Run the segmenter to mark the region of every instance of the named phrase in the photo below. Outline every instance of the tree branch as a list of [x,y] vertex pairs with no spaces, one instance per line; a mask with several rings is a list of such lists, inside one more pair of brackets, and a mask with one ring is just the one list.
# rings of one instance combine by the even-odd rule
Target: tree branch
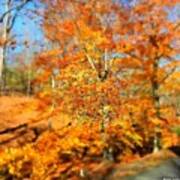
[[3,14],[0,18],[0,23],[3,22],[4,19],[6,15],[15,10],[19,10],[23,8],[27,3],[31,1],[32,0],[23,0],[25,1],[20,4],[10,9]]
[[172,68],[170,72],[167,74],[166,75],[161,81],[160,84],[166,81],[166,79],[167,79],[175,72],[176,68],[175,66],[174,68]]

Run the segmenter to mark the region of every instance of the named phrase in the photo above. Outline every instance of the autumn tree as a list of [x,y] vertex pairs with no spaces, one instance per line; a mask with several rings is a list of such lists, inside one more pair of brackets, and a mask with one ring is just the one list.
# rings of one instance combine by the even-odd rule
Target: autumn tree
[[[152,122],[156,124],[153,131],[154,137],[154,151],[156,151],[158,146],[160,146],[159,138],[156,136],[161,136],[163,124],[167,127],[167,122],[171,127],[171,124],[176,118],[171,107],[171,116],[168,116],[167,113],[163,113],[164,107],[164,102],[163,97],[166,87],[167,82],[172,88],[174,83],[179,87],[178,77],[178,73],[179,61],[177,57],[179,51],[178,47],[179,29],[179,22],[175,20],[170,20],[168,16],[168,10],[170,10],[176,5],[177,1],[153,1],[149,2],[145,1],[142,1],[132,8],[129,13],[130,13],[132,18],[126,24],[123,29],[128,28],[126,33],[124,37],[122,35],[121,43],[125,41],[124,45],[125,49],[124,53],[125,57],[121,59],[119,64],[122,70],[126,66],[127,70],[129,65],[128,62],[132,65],[134,60],[134,66],[136,66],[132,68],[131,75],[133,76],[131,79],[131,85],[127,87],[135,88],[131,93],[134,98],[139,96],[137,100],[140,102],[144,99],[148,98],[150,103],[150,107],[146,107],[148,103],[144,104],[145,108],[144,114],[146,121],[150,120]],[[168,82],[169,78],[176,75],[176,82]],[[173,94],[177,94],[177,88],[173,88],[173,90],[169,91],[169,94],[173,92]],[[121,46],[119,46],[120,51],[122,52]],[[128,41],[126,40],[128,36]],[[121,32],[121,28],[119,31]]]
[[[0,167],[2,178],[6,177],[20,179],[28,178],[37,179],[72,179],[91,178],[91,171],[95,175],[101,171],[103,176],[111,177],[111,171],[114,178],[126,175],[122,165],[122,171],[116,168],[117,164],[108,162],[128,162],[162,148],[173,149],[174,144],[179,146],[179,131],[178,107],[174,100],[179,94],[179,39],[179,23],[175,18],[171,19],[169,15],[177,4],[177,0],[144,0],[134,1],[128,5],[115,0],[103,0],[99,1],[91,0],[41,0],[45,3],[44,20],[42,26],[47,40],[51,42],[50,49],[39,53],[34,60],[38,76],[33,83],[38,83],[40,92],[36,94],[41,100],[36,110],[40,111],[37,118],[31,121],[35,123],[45,119],[46,123],[45,127],[35,127],[27,123],[0,131],[2,135],[14,131],[20,132],[21,128],[30,130],[34,136],[32,142],[18,148],[10,148],[0,152]],[[128,175],[133,172],[155,164],[160,160],[175,156],[166,152],[153,155],[137,162],[137,168],[126,171]],[[58,120],[63,123],[61,127],[53,127],[52,120]]]
[[[133,137],[133,133],[137,132],[141,135],[144,146],[148,145],[156,151],[161,145],[160,138],[164,132],[170,131],[170,127],[175,122],[177,123],[174,113],[174,108],[165,108],[162,97],[164,92],[169,92],[166,85],[167,81],[170,86],[173,84],[168,82],[168,80],[177,73],[179,61],[177,59],[178,50],[179,24],[174,20],[170,20],[167,13],[176,5],[177,1],[138,1],[135,5],[128,7],[124,7],[120,2],[103,0],[101,1],[72,1],[68,0],[56,1],[43,1],[47,6],[44,16],[44,21],[43,26],[46,37],[55,44],[55,48],[49,51],[41,53],[36,60],[40,73],[39,82],[47,82],[46,90],[39,95],[46,99],[53,107],[57,107],[59,111],[68,114],[73,121],[84,121],[93,122],[97,120],[101,122],[100,128],[103,132],[111,122],[121,123],[128,127],[131,132],[129,136]],[[51,77],[56,83],[50,87],[49,82]],[[166,115],[167,110],[170,115]],[[177,93],[177,89],[173,92]]]

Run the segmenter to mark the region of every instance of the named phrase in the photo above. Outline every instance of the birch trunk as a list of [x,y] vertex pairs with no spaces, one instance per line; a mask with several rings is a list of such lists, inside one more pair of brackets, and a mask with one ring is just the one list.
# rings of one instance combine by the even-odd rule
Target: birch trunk
[[2,86],[2,76],[3,66],[4,62],[3,64],[4,58],[4,47],[0,47],[0,82]]
[[[7,41],[8,37],[7,31],[8,27],[8,24],[9,14],[8,14],[4,17],[2,25],[2,29],[0,37],[1,38],[5,41],[5,44],[0,47],[0,82],[1,90],[3,90],[4,86],[3,72],[4,68],[6,52]],[[5,3],[4,7],[4,11],[7,12],[9,9],[9,0],[6,0]]]

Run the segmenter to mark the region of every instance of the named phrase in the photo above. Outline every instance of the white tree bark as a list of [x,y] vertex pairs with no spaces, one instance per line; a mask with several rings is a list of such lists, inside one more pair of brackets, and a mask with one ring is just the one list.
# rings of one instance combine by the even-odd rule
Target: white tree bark
[[3,59],[4,51],[4,49],[1,45],[0,50],[0,83],[2,83],[2,77],[3,65],[3,61],[4,57]]
[[[0,39],[1,37],[2,39],[5,43],[8,43],[6,42],[7,40],[7,28],[8,24],[9,14],[8,14],[4,17],[1,29]],[[5,54],[5,49],[6,45],[7,44],[3,44],[0,48],[0,82],[1,84],[3,80],[2,79],[2,75],[3,71],[4,61],[5,57],[4,57],[6,53]],[[5,0],[4,10],[6,13],[9,9],[9,0]]]

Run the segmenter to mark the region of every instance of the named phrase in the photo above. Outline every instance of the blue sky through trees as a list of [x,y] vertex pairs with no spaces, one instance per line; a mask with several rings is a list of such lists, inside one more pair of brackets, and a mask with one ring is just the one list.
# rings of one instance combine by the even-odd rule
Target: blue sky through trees
[[[31,54],[31,56],[36,52],[40,51],[46,44],[47,43],[44,37],[42,29],[41,30],[42,17],[37,15],[35,12],[38,11],[43,11],[44,7],[41,3],[38,2],[38,0],[32,0],[34,1],[30,2],[19,12],[12,30],[11,35],[13,37],[16,39],[16,43],[14,47],[13,46],[9,48],[8,57],[10,64],[14,62],[14,57],[19,54],[26,53],[27,55],[27,53]],[[180,16],[180,4],[178,4],[175,8],[170,11],[169,9],[169,18],[172,20],[177,20]],[[113,0],[118,3],[120,2],[126,7],[132,6],[136,4],[138,0]],[[1,0],[0,3],[0,18],[4,11],[4,4],[5,0]],[[14,0],[13,3],[18,4],[20,0]],[[30,60],[30,56],[28,54],[29,58]]]

